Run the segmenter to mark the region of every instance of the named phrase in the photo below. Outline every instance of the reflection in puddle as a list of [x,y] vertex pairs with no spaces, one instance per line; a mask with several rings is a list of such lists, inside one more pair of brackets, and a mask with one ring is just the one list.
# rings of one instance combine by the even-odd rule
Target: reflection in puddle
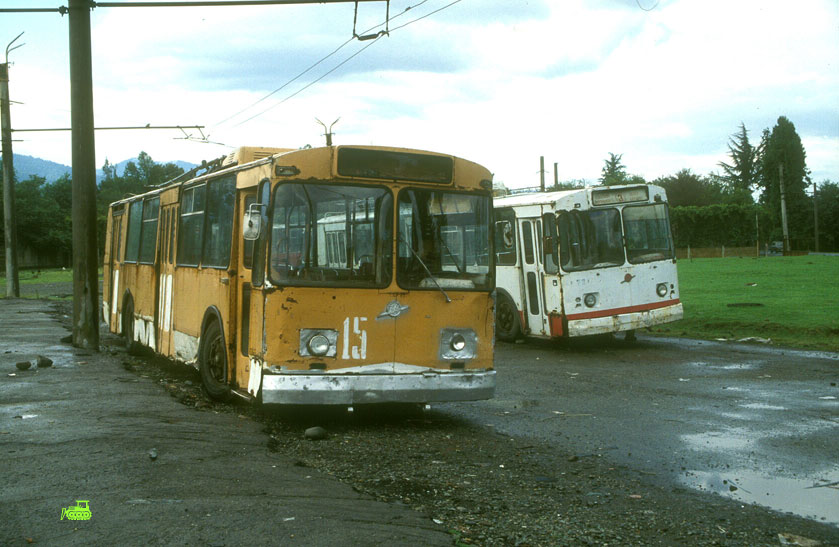
[[766,403],[750,403],[746,404],[743,404],[739,406],[750,409],[761,410],[786,410],[786,407],[782,406],[765,404]]
[[755,503],[778,511],[787,512],[839,526],[839,466],[816,474],[817,479],[802,479],[774,476],[770,478],[748,470],[727,470],[723,472],[688,471],[680,479],[683,484],[702,491],[711,492],[747,503]]
[[681,435],[681,439],[693,450],[712,451],[720,451],[745,450],[754,444],[754,437],[749,430],[734,428],[723,431],[713,431],[694,434]]

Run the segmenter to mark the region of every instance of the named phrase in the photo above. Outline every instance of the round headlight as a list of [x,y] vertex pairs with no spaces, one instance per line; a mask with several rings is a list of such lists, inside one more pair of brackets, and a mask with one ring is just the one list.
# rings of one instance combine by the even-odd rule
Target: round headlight
[[450,347],[455,351],[462,351],[466,346],[466,341],[464,337],[460,334],[456,334],[452,336],[450,343]]
[[584,302],[587,307],[594,307],[597,301],[596,295],[593,293],[589,293],[584,296]]
[[327,337],[321,334],[316,335],[311,337],[308,343],[308,348],[311,353],[318,356],[326,355],[329,349],[329,341]]
[[656,291],[659,297],[663,297],[667,295],[668,290],[667,285],[666,283],[661,283],[656,286]]

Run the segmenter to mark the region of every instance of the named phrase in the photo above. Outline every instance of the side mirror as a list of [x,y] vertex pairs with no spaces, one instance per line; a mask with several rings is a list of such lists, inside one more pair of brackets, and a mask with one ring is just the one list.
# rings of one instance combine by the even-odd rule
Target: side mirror
[[243,240],[258,240],[261,233],[261,223],[262,217],[260,209],[260,204],[256,203],[250,205],[243,218]]
[[495,222],[496,228],[497,233],[500,233],[502,237],[502,241],[506,249],[512,248],[514,244],[513,235],[513,230],[512,223],[508,220],[504,220]]

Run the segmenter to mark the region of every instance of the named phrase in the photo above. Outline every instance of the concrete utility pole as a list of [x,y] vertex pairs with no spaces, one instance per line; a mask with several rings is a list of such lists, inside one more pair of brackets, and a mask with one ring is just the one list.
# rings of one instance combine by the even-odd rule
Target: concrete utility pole
[[785,190],[783,174],[783,163],[779,163],[779,170],[780,197],[781,205],[782,226],[783,234],[783,251],[786,255],[791,249],[790,248],[788,228],[786,207],[785,198]]
[[87,0],[69,0],[69,43],[71,90],[72,158],[72,230],[73,252],[73,342],[75,346],[99,351],[99,339],[98,306],[99,300],[98,277],[98,260],[95,201],[96,196],[91,47],[90,28],[90,15],[91,3]]
[[16,228],[14,198],[14,174],[10,114],[9,73],[8,53],[20,46],[10,47],[24,33],[20,33],[6,48],[6,62],[0,65],[0,132],[2,136],[4,220],[5,258],[6,288],[6,297],[20,297],[17,255]]
[[557,190],[559,186],[558,171],[558,164],[556,161],[554,164],[554,185]]

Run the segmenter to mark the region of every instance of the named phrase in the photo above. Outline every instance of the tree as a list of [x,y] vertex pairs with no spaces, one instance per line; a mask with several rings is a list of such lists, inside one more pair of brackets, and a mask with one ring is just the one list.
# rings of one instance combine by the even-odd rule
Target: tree
[[674,207],[683,206],[705,206],[722,202],[722,190],[719,183],[715,182],[712,178],[708,178],[692,173],[690,169],[683,169],[674,175],[657,179],[652,183],[665,188],[670,205]]
[[820,250],[834,252],[839,251],[839,184],[829,181],[824,181],[818,186],[817,195],[817,199],[819,230]]
[[623,184],[627,181],[626,167],[622,163],[622,154],[616,154],[609,152],[610,157],[606,160],[601,172],[601,176],[598,180],[605,186]]
[[[782,115],[765,141],[765,148],[762,152],[760,168],[760,180],[763,191],[761,200],[779,219],[781,210],[779,166],[783,165],[783,177],[790,238],[795,246],[801,247],[808,241],[812,241],[812,203],[805,190],[809,182],[809,171],[806,165],[806,154],[800,139],[792,122]],[[773,233],[773,239],[781,239],[782,232],[779,224]]]
[[737,203],[749,204],[753,203],[752,193],[757,187],[759,172],[758,149],[752,146],[748,138],[748,133],[745,125],[741,122],[740,131],[730,137],[728,146],[731,163],[720,162],[718,165],[723,169],[724,173],[722,180],[725,185],[726,202]]

